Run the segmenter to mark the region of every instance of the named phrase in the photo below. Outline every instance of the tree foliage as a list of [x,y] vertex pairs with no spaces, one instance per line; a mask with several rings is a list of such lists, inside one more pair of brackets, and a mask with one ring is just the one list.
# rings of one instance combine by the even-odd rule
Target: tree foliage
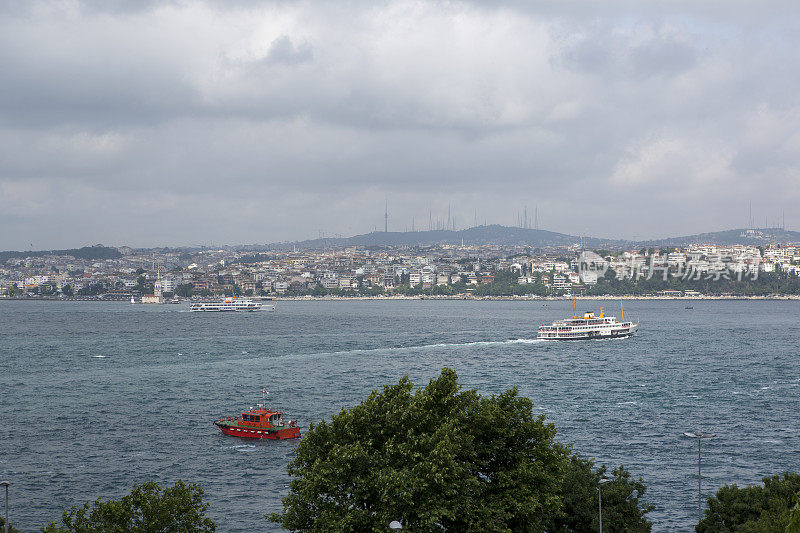
[[[5,532],[5,522],[4,517],[0,516],[0,532]],[[8,533],[19,533],[19,530],[14,527],[13,524],[9,524],[9,529]]]
[[64,511],[60,527],[54,521],[41,530],[45,533],[60,533],[73,532],[80,533],[123,532],[140,533],[157,531],[166,533],[213,532],[216,528],[215,524],[204,515],[209,505],[202,500],[203,490],[195,484],[187,484],[180,480],[172,486],[162,489],[156,482],[148,482],[141,485],[135,485],[131,493],[118,500],[102,501],[98,498],[91,507],[89,501],[80,507],[74,507]]
[[780,532],[787,531],[791,521],[800,522],[800,509],[795,510],[791,507],[796,503],[797,494],[800,489],[800,473],[787,473],[763,478],[763,486],[749,486],[742,488],[735,485],[721,487],[713,497],[709,498],[705,516],[696,527],[697,531],[703,533],[725,533],[729,532],[754,533]]
[[786,533],[800,533],[800,490],[793,495],[794,506],[790,510],[789,517],[789,521],[786,528]]
[[[293,478],[282,512],[268,517],[292,531],[385,531],[392,520],[399,520],[405,529],[421,532],[433,531],[484,532],[590,531],[598,502],[591,486],[573,487],[577,479],[590,484],[604,471],[593,471],[591,462],[572,457],[569,448],[554,441],[555,427],[533,413],[531,400],[518,395],[516,388],[488,397],[460,388],[454,370],[446,369],[426,387],[415,391],[408,378],[373,393],[361,404],[310,427],[287,470]],[[636,520],[628,522],[625,510],[617,512],[624,527],[608,531],[649,531],[642,506],[631,495],[629,473],[619,469],[620,500],[612,496],[608,508],[633,507]],[[578,518],[571,517],[581,507]]]
[[664,290],[675,290],[679,291],[692,290],[708,295],[728,294],[738,296],[764,296],[772,294],[800,294],[800,276],[780,272],[770,273],[760,273],[755,280],[750,276],[743,276],[742,280],[738,280],[736,276],[729,273],[717,279],[707,274],[702,275],[699,279],[676,277],[670,274],[665,281],[662,274],[655,275],[649,279],[645,276],[639,279],[617,279],[612,271],[607,271],[605,276],[599,279],[596,285],[588,286],[586,290],[586,295],[641,295],[652,294]]
[[599,530],[598,495],[598,487],[601,479],[605,478],[609,481],[602,486],[603,522],[603,531],[610,532],[646,533],[650,531],[652,524],[644,516],[655,507],[641,503],[641,499],[647,489],[641,479],[636,480],[621,466],[614,470],[609,478],[605,465],[595,469],[593,461],[573,454],[569,459],[562,479],[561,492],[563,511],[547,527],[547,532],[558,533],[593,531]]
[[6,263],[8,259],[16,257],[20,258],[37,257],[41,257],[47,255],[57,255],[55,256],[68,255],[77,259],[96,260],[117,259],[123,256],[116,248],[110,247],[105,247],[101,245],[96,246],[84,247],[77,249],[51,250],[31,251],[6,251],[0,252],[0,264]]
[[191,282],[187,284],[178,284],[175,290],[175,294],[179,296],[184,298],[188,298],[192,296],[194,286]]

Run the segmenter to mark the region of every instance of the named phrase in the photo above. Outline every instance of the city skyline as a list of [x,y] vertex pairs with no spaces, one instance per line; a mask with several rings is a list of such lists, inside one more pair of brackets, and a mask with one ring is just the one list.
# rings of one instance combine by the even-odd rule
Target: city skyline
[[747,227],[797,227],[799,150],[795,122],[800,110],[797,92],[798,6],[776,1],[768,9],[745,2],[687,3],[572,2],[533,6],[512,2],[346,4],[200,1],[172,3],[85,1],[12,3],[0,9],[0,64],[5,72],[0,101],[0,250],[73,248],[91,243],[139,246],[264,243],[438,227],[466,228],[478,224],[525,225],[573,235],[640,240]]

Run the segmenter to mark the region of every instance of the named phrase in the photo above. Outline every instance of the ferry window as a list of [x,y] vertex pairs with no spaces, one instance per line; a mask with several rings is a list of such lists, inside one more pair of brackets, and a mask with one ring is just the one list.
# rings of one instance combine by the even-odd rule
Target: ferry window
[[248,421],[250,420],[250,415],[244,414],[243,415],[243,420]]
[[259,415],[255,415],[250,418],[254,421],[260,421],[260,417]]

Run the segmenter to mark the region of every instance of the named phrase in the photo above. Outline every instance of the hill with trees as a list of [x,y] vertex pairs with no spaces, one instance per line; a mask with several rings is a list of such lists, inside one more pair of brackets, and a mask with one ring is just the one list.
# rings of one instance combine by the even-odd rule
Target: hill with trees
[[71,256],[77,259],[95,260],[116,259],[122,257],[122,253],[117,248],[100,245],[91,246],[73,249],[53,250],[27,251],[6,251],[0,252],[0,264],[4,264],[9,259],[16,257],[23,258],[29,257],[56,256]]
[[456,231],[444,230],[393,232],[374,232],[350,237],[326,238],[241,247],[235,248],[255,251],[273,249],[316,249],[352,246],[398,246],[421,247],[437,245],[514,245],[538,248],[581,245],[594,249],[604,248],[609,250],[636,249],[643,247],[683,247],[693,244],[742,245],[763,246],[771,244],[800,243],[800,232],[771,228],[750,230],[746,229],[736,229],[683,236],[638,241],[592,236],[577,236],[545,230],[495,225],[486,225]]

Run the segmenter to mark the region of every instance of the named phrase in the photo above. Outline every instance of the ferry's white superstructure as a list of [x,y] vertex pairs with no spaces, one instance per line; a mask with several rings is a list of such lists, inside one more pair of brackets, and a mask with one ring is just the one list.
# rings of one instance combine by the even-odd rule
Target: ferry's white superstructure
[[601,309],[600,316],[596,316],[592,313],[586,313],[581,317],[575,316],[571,318],[557,321],[550,325],[543,325],[538,328],[538,339],[551,340],[576,340],[617,338],[631,336],[638,330],[639,324],[629,321],[617,321],[616,317],[606,317]]
[[275,307],[273,303],[264,304],[248,299],[243,299],[228,297],[220,302],[197,302],[191,304],[189,310],[193,312],[214,312],[237,311],[247,311],[249,312],[265,310],[274,310]]

